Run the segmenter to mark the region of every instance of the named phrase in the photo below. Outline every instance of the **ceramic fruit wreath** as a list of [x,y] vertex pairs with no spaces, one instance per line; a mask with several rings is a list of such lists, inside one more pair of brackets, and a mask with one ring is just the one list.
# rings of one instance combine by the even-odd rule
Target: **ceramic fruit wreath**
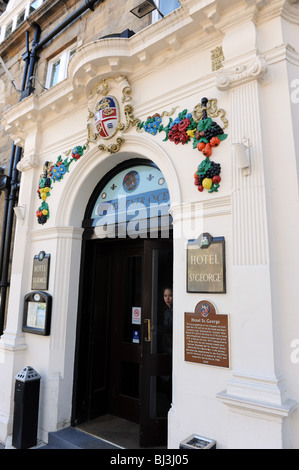
[[52,183],[62,180],[64,175],[69,171],[69,167],[71,163],[79,160],[86,149],[86,145],[82,146],[78,145],[68,152],[71,157],[67,157],[63,160],[61,156],[58,157],[56,162],[57,163],[53,164],[47,161],[44,165],[43,172],[39,181],[39,186],[37,191],[39,199],[43,200],[41,204],[36,212],[37,220],[39,224],[45,224],[50,217],[49,206],[45,200],[50,196],[50,191],[52,188]]
[[[214,149],[220,145],[221,141],[225,140],[227,136],[221,127],[207,115],[207,107],[208,99],[204,97],[201,101],[202,107],[202,119],[197,119],[195,109],[192,114],[186,109],[179,113],[175,119],[170,118],[168,123],[165,127],[162,122],[162,117],[171,115],[172,113],[163,112],[162,114],[156,113],[143,122],[139,121],[137,128],[138,132],[142,130],[154,136],[163,131],[166,135],[163,141],[170,141],[177,145],[184,145],[193,142],[193,149],[196,149],[202,153],[205,159],[198,167],[197,171],[194,176],[195,180],[194,182],[200,192],[206,189],[210,192],[217,192],[220,185],[221,178],[220,176],[221,168],[219,164],[209,161]],[[216,100],[211,100],[211,105],[212,115],[216,114],[212,103]]]
[[49,211],[49,207],[46,201],[47,197],[50,196],[50,191],[52,188],[51,182],[52,183],[51,179],[49,176],[49,167],[50,163],[45,161],[44,168],[44,172],[39,182],[39,186],[37,191],[39,199],[43,200],[41,204],[36,212],[37,220],[39,224],[45,224],[50,216]]
[[207,117],[206,105],[208,101],[206,97],[202,99],[203,111],[203,118],[198,123],[194,140],[193,147],[198,149],[207,158],[200,164],[194,176],[194,183],[201,193],[205,188],[210,192],[217,192],[220,185],[221,177],[220,178],[221,169],[221,165],[210,160],[214,148],[218,147],[222,141],[226,139],[227,135],[219,125],[209,117]]

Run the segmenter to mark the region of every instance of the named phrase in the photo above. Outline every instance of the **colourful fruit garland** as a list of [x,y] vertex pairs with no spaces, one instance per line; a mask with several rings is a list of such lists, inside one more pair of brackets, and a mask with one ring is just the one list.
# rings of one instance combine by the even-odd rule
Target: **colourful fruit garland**
[[138,123],[137,128],[154,135],[163,130],[166,134],[164,141],[170,140],[177,145],[180,144],[184,145],[191,141],[193,142],[193,149],[198,149],[206,157],[199,166],[194,176],[194,183],[200,192],[206,189],[210,192],[217,192],[220,185],[221,178],[220,176],[221,168],[220,164],[210,161],[213,149],[219,146],[221,142],[228,137],[220,126],[207,115],[207,98],[202,99],[203,112],[202,119],[198,121],[195,120],[192,114],[185,109],[173,120],[171,117],[166,127],[162,123],[162,115],[157,113],[148,117],[146,121]]
[[[203,109],[202,112],[202,119],[194,119],[194,113],[188,113],[186,109],[181,112],[174,120],[171,117],[166,127],[162,123],[162,118],[173,113],[163,112],[161,115],[156,113],[152,116],[148,117],[146,121],[136,123],[137,130],[143,130],[155,136],[158,132],[164,131],[166,135],[164,141],[173,141],[176,145],[180,144],[184,145],[193,142],[193,149],[197,149],[206,157],[198,167],[194,177],[194,183],[200,192],[206,189],[210,192],[217,192],[220,185],[221,177],[221,165],[210,160],[213,149],[219,146],[221,142],[228,137],[220,126],[207,115],[207,107],[208,99],[204,97],[201,101]],[[38,223],[44,225],[50,217],[49,207],[46,200],[50,195],[50,191],[52,188],[52,183],[62,180],[64,175],[69,171],[69,167],[72,162],[79,160],[86,150],[86,145],[81,146],[79,145],[65,154],[67,155],[71,153],[71,157],[66,156],[64,161],[60,155],[54,165],[50,162],[45,162],[37,193],[42,202],[36,213]]]
[[38,223],[42,225],[46,223],[50,216],[49,207],[46,200],[50,195],[50,191],[52,188],[52,183],[62,180],[65,173],[69,172],[69,167],[71,163],[78,160],[83,154],[86,149],[86,146],[76,146],[71,152],[71,157],[66,157],[63,161],[61,156],[58,157],[55,165],[50,162],[45,162],[43,170],[43,174],[39,182],[39,186],[37,191],[39,199],[43,200],[38,209],[36,213]]

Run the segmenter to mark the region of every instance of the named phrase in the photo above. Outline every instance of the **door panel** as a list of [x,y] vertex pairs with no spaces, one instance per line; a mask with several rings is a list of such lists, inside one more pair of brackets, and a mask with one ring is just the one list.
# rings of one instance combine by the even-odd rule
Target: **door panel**
[[[77,369],[77,400],[76,405],[77,419],[76,424],[85,419],[91,419],[106,413],[111,413],[140,424],[140,444],[144,446],[165,445],[167,433],[167,415],[171,401],[172,352],[163,350],[159,329],[159,319],[161,312],[163,286],[172,285],[172,241],[167,239],[163,240],[104,240],[88,241],[86,247],[84,278],[82,282],[81,321],[78,327],[81,334],[78,350],[78,363],[83,370]],[[141,316],[139,324],[132,314],[132,307],[141,307]]]
[[[114,413],[123,418],[139,423],[140,393],[140,375],[139,371],[140,357],[140,341],[137,342],[135,331],[140,335],[140,325],[132,324],[132,307],[141,307],[142,297],[143,267],[143,255],[142,244],[128,240],[127,243],[119,243],[117,251],[112,245],[113,252],[114,268],[112,269],[113,281],[114,286],[110,294],[113,298],[112,309],[110,313],[114,320],[114,325],[111,335],[111,341],[115,355],[113,362],[111,362],[110,367],[113,372],[113,398],[112,409]],[[116,270],[119,274],[116,278]]]
[[[140,442],[142,446],[149,446],[166,444],[167,436],[167,414],[171,406],[172,384],[172,343],[163,346],[163,334],[160,327],[163,313],[163,287],[172,286],[172,243],[168,240],[144,240],[144,252],[146,268],[144,274],[143,323],[145,332],[143,336],[141,365],[142,369],[141,390]],[[151,341],[146,341],[148,320],[151,324]],[[167,336],[168,340],[172,341],[172,322]]]

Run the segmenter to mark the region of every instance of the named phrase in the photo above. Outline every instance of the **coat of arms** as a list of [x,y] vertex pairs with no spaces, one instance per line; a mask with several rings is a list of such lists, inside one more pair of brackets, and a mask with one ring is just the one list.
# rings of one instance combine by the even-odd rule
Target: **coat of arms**
[[[131,125],[135,126],[139,121],[134,118],[133,113],[133,106],[127,102],[131,100],[131,94],[132,90],[125,76],[123,76],[106,79],[97,84],[90,95],[89,100],[89,114],[87,127],[88,129],[88,138],[87,145],[92,142],[96,142],[102,140],[106,141],[111,139],[111,144],[98,143],[99,150],[105,150],[111,153],[117,152],[124,141],[123,133],[127,131]],[[108,94],[109,90],[113,91],[113,95]],[[98,95],[103,95],[100,99]]]
[[117,99],[111,96],[106,96],[99,101],[96,107],[95,120],[95,124],[97,131],[101,138],[105,139],[109,139],[114,136],[118,129],[119,117],[119,109]]

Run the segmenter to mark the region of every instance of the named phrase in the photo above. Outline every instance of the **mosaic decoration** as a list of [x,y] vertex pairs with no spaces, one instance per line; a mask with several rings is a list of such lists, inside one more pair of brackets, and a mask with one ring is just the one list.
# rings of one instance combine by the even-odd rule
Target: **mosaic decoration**
[[[217,109],[217,99],[208,100],[204,97],[191,113],[186,109],[179,113],[175,119],[170,118],[166,127],[162,122],[162,118],[166,115],[170,116],[174,113],[174,109],[169,113],[163,112],[161,115],[157,113],[148,117],[146,121],[140,122],[136,125],[139,131],[144,131],[154,136],[163,131],[165,134],[164,142],[168,140],[174,143],[175,145],[192,143],[192,148],[200,151],[205,158],[198,167],[194,177],[194,183],[201,193],[205,188],[210,192],[217,192],[220,185],[221,177],[220,178],[221,165],[210,160],[214,149],[219,146],[221,142],[227,138],[227,134],[224,133],[224,129],[228,126],[228,122],[222,109]],[[223,128],[215,121],[211,118],[220,116],[223,123]]]

